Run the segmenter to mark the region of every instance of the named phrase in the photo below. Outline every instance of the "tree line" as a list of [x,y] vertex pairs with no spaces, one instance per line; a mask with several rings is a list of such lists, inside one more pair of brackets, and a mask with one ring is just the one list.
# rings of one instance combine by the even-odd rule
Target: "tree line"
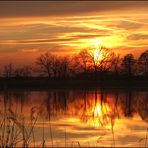
[[147,50],[140,54],[139,58],[135,58],[133,54],[127,54],[121,58],[119,54],[115,54],[114,52],[109,49],[105,47],[101,47],[98,49],[85,49],[81,50],[78,54],[68,57],[69,56],[62,57],[64,56],[58,56],[50,53],[46,53],[42,54],[36,59],[35,64],[36,62],[36,67],[26,66],[20,67],[22,68],[17,68],[13,65],[11,64],[5,65],[2,71],[1,72],[1,77],[10,78],[22,78],[33,77],[35,73],[37,77],[47,77],[50,79],[57,79],[76,78],[80,78],[99,79],[110,76],[111,77],[121,77],[125,76],[130,78],[136,76],[147,77],[148,75],[148,50]]

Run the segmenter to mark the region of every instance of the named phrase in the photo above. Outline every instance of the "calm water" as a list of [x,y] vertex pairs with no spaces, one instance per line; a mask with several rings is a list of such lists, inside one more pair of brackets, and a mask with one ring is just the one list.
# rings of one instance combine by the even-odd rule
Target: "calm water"
[[9,146],[12,141],[16,141],[16,146],[22,145],[24,138],[29,146],[51,146],[78,147],[89,146],[87,147],[96,146],[135,146],[144,147],[148,146],[147,134],[148,120],[148,91],[140,91],[118,90],[50,90],[48,91],[10,91],[0,92],[0,121],[1,119],[0,139],[3,144],[9,143]]

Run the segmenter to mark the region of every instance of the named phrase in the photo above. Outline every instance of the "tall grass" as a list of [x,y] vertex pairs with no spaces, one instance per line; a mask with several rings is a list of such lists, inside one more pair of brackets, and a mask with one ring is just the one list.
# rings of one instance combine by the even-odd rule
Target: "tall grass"
[[15,146],[29,147],[29,146],[31,143],[31,138],[33,135],[33,140],[34,146],[36,146],[35,143],[34,132],[34,128],[37,121],[38,116],[34,116],[35,111],[32,108],[30,116],[30,121],[29,123],[25,123],[25,121],[24,116],[20,116],[15,113],[9,108],[8,110],[4,109],[4,113],[1,113],[0,122],[0,147],[17,147]]
[[146,132],[145,144],[145,148],[147,147],[147,143],[148,135],[148,126]]

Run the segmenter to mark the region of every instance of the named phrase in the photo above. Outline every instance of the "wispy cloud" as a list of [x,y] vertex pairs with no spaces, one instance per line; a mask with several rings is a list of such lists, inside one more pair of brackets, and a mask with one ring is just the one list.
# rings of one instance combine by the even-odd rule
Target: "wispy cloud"
[[111,48],[116,51],[124,53],[131,51],[136,48],[137,53],[147,47],[148,29],[148,17],[147,12],[148,2],[144,1],[140,2],[136,1],[124,1],[120,2],[116,1],[112,2],[105,1],[72,1],[70,2],[66,1],[61,2],[53,1],[35,2],[31,1],[21,2],[15,1],[17,2],[0,2],[0,22],[1,20],[0,29],[0,54],[11,54],[15,52],[18,53],[36,53],[48,51],[49,52],[61,54],[65,53],[66,54],[77,52],[81,49],[93,44],[101,43]]
[[87,15],[91,13],[97,12],[98,13],[104,13],[110,11],[114,12],[115,11],[125,10],[125,12],[128,10],[139,9],[139,12],[147,9],[148,2],[146,0],[145,2],[137,1],[133,2],[129,1],[114,1],[110,2],[106,1],[99,1],[101,2],[95,1],[74,1],[70,2],[66,1],[42,1],[44,2],[39,1],[35,2],[31,1],[17,1],[13,2],[3,1],[4,2],[0,2],[0,17],[18,17],[31,16],[29,17],[36,16],[62,16],[81,15],[79,14],[85,15],[83,14]]
[[148,34],[133,34],[131,35],[130,35],[126,38],[129,40],[147,40],[148,42]]

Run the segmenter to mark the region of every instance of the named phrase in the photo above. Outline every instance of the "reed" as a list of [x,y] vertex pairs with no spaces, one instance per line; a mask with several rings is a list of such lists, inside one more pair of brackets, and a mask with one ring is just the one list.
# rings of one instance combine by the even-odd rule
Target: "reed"
[[147,127],[145,140],[145,148],[147,147],[147,143],[148,135],[148,127]]
[[[14,147],[22,145],[22,147],[29,147],[31,143],[31,139],[33,139],[34,146],[36,146],[35,143],[34,132],[34,128],[38,118],[38,114],[37,116],[33,115],[36,113],[32,110],[31,109],[30,120],[29,124],[26,124],[25,121],[24,116],[20,116],[13,112],[10,108],[6,110],[6,106],[4,110],[4,111],[5,112],[0,114],[1,115],[0,120],[0,147]],[[33,138],[30,137],[33,135]]]

